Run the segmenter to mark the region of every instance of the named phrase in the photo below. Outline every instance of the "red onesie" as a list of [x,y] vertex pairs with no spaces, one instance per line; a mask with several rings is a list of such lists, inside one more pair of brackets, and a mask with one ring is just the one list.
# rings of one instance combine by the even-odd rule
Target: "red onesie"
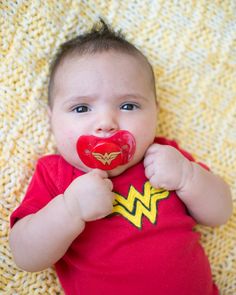
[[[84,231],[75,239],[66,253],[55,265],[57,273],[65,293],[71,295],[142,295],[146,294],[169,295],[215,295],[220,293],[212,280],[209,262],[199,242],[200,235],[192,227],[196,224],[174,191],[168,191],[153,188],[145,177],[143,163],[139,163],[127,170],[123,174],[111,179],[113,183],[116,196],[113,209],[113,214],[100,220],[87,223]],[[11,227],[19,219],[36,212],[58,195],[63,193],[74,178],[85,174],[69,164],[59,155],[52,155],[41,158],[38,162],[36,170],[24,199],[20,206],[14,211],[11,217]],[[171,145],[180,150],[190,161],[194,160],[189,154],[179,149],[176,143],[159,137],[155,142]]]

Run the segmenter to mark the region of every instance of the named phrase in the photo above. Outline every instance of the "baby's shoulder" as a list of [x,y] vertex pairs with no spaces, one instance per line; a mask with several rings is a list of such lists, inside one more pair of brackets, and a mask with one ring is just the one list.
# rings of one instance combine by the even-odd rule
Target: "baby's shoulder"
[[48,165],[51,166],[51,165],[53,166],[58,165],[58,164],[61,160],[62,157],[58,154],[48,154],[50,155],[46,155],[41,157],[37,160],[37,165],[48,166]]
[[38,160],[36,167],[36,173],[37,175],[41,175],[41,178],[45,180],[49,186],[51,182],[51,187],[56,187],[58,192],[64,191],[71,182],[73,179],[74,171],[74,167],[65,161],[63,157],[57,154],[50,154],[52,155],[47,155],[40,158]]
[[53,172],[55,173],[57,171],[63,171],[67,170],[72,167],[70,164],[65,161],[63,157],[58,154],[51,154],[43,156],[37,160],[37,168]]

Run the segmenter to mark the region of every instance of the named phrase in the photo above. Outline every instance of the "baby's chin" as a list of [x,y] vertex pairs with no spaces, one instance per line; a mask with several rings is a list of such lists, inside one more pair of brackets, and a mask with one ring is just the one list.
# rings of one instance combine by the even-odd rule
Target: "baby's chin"
[[119,166],[116,168],[111,170],[107,170],[108,176],[110,178],[115,177],[120,175],[127,170],[130,166],[126,165],[121,165],[123,166]]

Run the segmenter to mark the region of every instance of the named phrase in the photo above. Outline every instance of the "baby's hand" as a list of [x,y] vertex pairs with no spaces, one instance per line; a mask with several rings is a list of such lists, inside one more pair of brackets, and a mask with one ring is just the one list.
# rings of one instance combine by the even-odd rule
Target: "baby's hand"
[[158,188],[164,188],[168,190],[179,190],[183,188],[186,182],[191,176],[192,171],[192,167],[191,162],[184,157],[179,151],[174,148],[170,146],[165,145],[154,144],[150,146],[145,155],[144,164],[146,177],[148,178],[152,186]]
[[69,186],[66,190],[64,194],[64,199],[69,211],[73,217],[79,216],[83,221],[90,221],[100,219],[108,215],[112,212],[113,206],[114,194],[112,191],[113,185],[106,172],[98,169],[94,169],[88,173],[75,179]]

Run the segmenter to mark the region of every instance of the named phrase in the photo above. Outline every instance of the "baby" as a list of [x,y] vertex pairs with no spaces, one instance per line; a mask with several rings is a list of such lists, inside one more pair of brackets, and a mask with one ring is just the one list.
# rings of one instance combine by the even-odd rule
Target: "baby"
[[35,172],[23,201],[11,216],[10,246],[16,263],[20,268],[31,272],[40,271],[54,265],[65,294],[74,295],[121,294],[148,295],[153,294],[208,295],[219,294],[216,286],[212,280],[209,262],[199,242],[199,233],[192,230],[196,222],[210,226],[216,226],[225,223],[231,215],[232,205],[230,190],[223,180],[213,174],[203,165],[196,163],[190,154],[180,149],[176,143],[165,138],[155,137],[158,111],[153,70],[146,57],[133,45],[125,40],[121,34],[113,32],[102,20],[101,25],[95,27],[89,32],[65,43],[61,47],[52,64],[49,87],[49,110],[51,125],[59,154],[45,156],[39,159]]

